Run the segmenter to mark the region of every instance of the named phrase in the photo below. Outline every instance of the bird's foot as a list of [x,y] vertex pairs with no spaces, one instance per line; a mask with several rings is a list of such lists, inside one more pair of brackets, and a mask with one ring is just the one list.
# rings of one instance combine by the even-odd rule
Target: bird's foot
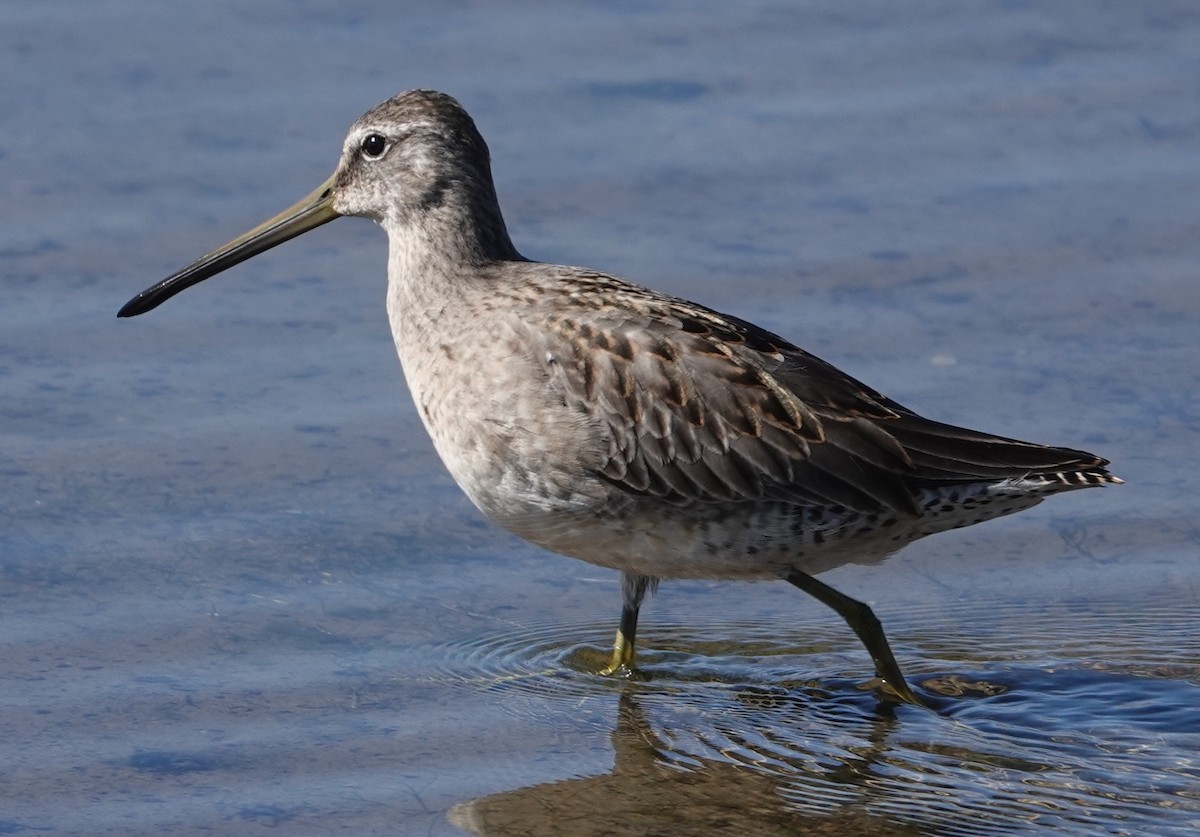
[[873,690],[880,701],[886,704],[894,704],[905,703],[929,709],[936,709],[931,703],[919,696],[910,688],[905,680],[901,679],[896,683],[877,676],[862,686],[863,690]]
[[642,671],[630,665],[622,664],[615,665],[611,662],[600,669],[596,672],[601,676],[627,680],[647,680],[648,678]]

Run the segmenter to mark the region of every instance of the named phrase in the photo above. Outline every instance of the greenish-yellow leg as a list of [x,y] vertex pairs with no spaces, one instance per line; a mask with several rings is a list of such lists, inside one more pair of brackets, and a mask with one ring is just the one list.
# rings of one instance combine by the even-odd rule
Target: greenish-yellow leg
[[856,634],[871,656],[883,691],[905,702],[921,706],[928,706],[909,687],[893,654],[880,622],[869,606],[845,595],[812,577],[799,571],[794,571],[784,577],[791,583],[828,606],[841,616]]
[[622,574],[623,604],[620,625],[616,633],[612,655],[609,664],[598,672],[606,676],[621,673],[629,673],[634,670],[635,656],[635,641],[640,605],[647,591],[655,585],[655,580],[648,577],[629,574]]

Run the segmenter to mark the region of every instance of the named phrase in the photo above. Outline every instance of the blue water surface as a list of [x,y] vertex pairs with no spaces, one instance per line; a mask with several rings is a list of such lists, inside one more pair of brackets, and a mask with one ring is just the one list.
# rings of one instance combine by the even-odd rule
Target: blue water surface
[[[596,3],[69,2],[0,6],[0,549],[0,834],[769,834],[1194,833],[1200,829],[1200,532],[1195,513],[1200,422],[1200,10],[1187,2]],[[134,321],[114,318],[131,295],[300,198],[331,172],[347,125],[378,100],[416,86],[441,88],[463,101],[488,139],[513,240],[531,258],[601,268],[763,324],[933,418],[1105,454],[1127,485],[1061,496],[1025,514],[925,540],[882,565],[834,570],[824,580],[875,606],[910,677],[943,711],[882,707],[862,688],[871,663],[837,616],[787,586],[668,582],[642,613],[643,681],[596,678],[579,662],[610,641],[620,604],[614,574],[537,551],[484,521],[440,466],[406,393],[383,311],[385,236],[367,221],[341,220],[244,264]]]

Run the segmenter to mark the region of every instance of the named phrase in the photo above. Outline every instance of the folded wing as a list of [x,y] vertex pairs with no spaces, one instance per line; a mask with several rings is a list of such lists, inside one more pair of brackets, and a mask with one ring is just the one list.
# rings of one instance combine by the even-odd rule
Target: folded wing
[[574,305],[558,304],[553,315],[539,320],[547,373],[571,408],[607,429],[609,449],[599,473],[606,480],[636,494],[652,495],[674,504],[775,500],[807,505],[838,506],[867,511],[885,508],[917,515],[914,493],[922,486],[1042,476],[1063,482],[1065,488],[1116,480],[1105,472],[1106,460],[1081,451],[1013,440],[927,420],[783,339],[749,323],[685,302],[620,285],[607,291],[624,295],[623,305],[608,307],[577,298]]

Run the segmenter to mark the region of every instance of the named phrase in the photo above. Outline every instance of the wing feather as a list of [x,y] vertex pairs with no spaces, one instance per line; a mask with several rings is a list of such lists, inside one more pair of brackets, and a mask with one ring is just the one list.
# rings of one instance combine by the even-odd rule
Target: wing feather
[[[624,490],[681,505],[763,500],[919,514],[913,494],[922,485],[1091,470],[1103,476],[1105,461],[1084,452],[1038,445],[981,433],[925,419],[783,339],[749,323],[597,275],[594,294],[572,293],[570,304],[557,297],[554,312],[540,311],[528,321],[546,361],[548,385],[557,387],[568,407],[608,433],[607,457],[596,473]],[[608,304],[605,295],[620,295],[619,304]]]

